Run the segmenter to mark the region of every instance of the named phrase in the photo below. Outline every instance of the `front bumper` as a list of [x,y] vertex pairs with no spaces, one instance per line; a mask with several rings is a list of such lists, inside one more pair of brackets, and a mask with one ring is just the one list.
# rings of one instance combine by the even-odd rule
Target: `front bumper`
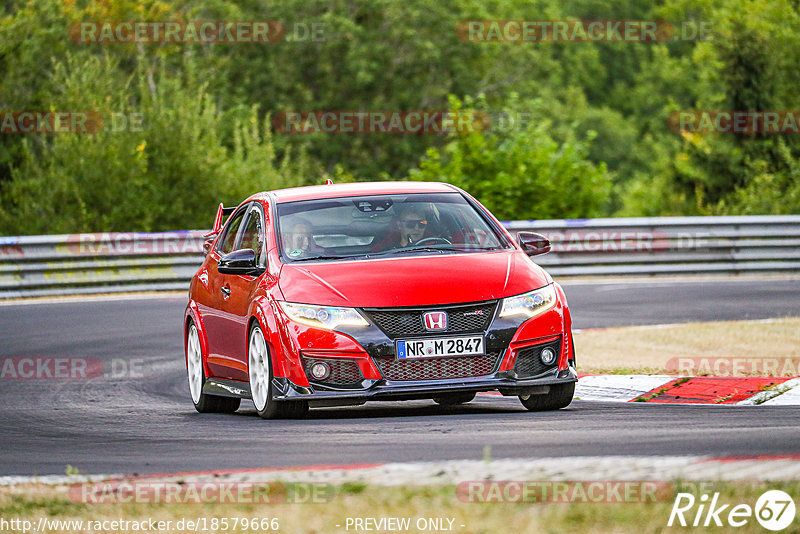
[[[369,400],[408,400],[428,398],[448,393],[498,391],[504,395],[524,395],[547,394],[550,386],[578,381],[577,371],[571,363],[567,369],[555,370],[547,375],[529,379],[520,379],[513,377],[514,372],[504,371],[498,372],[491,376],[448,380],[408,381],[366,380],[362,382],[363,389],[347,390],[316,389],[312,386],[298,386],[285,377],[274,377],[272,382],[273,390],[272,399],[278,401],[304,400],[311,401],[336,401],[351,400],[365,402]],[[203,389],[204,393],[221,396],[250,398],[249,383],[231,381],[212,378],[207,380]]]
[[365,380],[362,384],[366,387],[361,390],[316,390],[312,387],[297,386],[284,378],[273,378],[273,400],[330,400],[347,398],[369,400],[408,400],[426,398],[447,393],[498,391],[505,395],[519,395],[546,394],[549,390],[549,386],[577,381],[577,372],[574,367],[570,366],[562,371],[555,370],[552,374],[532,379],[520,379],[512,378],[507,371],[499,372],[492,376],[449,380],[409,381]]
[[[360,309],[368,320],[369,326],[346,327],[333,331],[301,325],[283,316],[279,322],[280,342],[272,344],[274,374],[271,397],[277,401],[305,400],[314,401],[334,401],[398,400],[433,397],[448,393],[496,391],[510,395],[547,394],[551,385],[577,381],[569,313],[562,295],[552,309],[533,318],[522,316],[499,317],[499,301],[405,308]],[[396,342],[400,339],[470,336],[482,335],[484,339],[484,354],[470,357],[398,358]],[[445,309],[449,316],[449,325],[443,333],[424,332],[421,313]],[[209,383],[210,394],[236,396],[250,396],[247,384],[218,381]],[[315,381],[310,370],[316,362],[325,362],[331,372],[324,378]],[[552,348],[558,356],[556,363],[544,365],[539,352],[546,347]]]

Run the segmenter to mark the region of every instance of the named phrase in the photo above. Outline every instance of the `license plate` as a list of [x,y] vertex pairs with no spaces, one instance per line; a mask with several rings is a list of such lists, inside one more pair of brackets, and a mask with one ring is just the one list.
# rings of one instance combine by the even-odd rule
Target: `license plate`
[[445,338],[439,338],[408,340],[398,340],[396,344],[397,355],[398,359],[405,359],[435,357],[474,355],[484,354],[484,338],[481,336],[473,336],[469,337]]

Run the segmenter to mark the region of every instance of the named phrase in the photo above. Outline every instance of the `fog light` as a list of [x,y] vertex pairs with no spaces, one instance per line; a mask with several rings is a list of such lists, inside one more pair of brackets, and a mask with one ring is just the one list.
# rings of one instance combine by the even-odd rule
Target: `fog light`
[[551,348],[547,347],[541,350],[540,357],[541,361],[546,365],[551,365],[555,362],[556,358],[556,352]]
[[318,361],[313,364],[311,368],[311,373],[312,377],[318,380],[323,380],[329,377],[331,373],[331,368],[329,364],[325,362]]

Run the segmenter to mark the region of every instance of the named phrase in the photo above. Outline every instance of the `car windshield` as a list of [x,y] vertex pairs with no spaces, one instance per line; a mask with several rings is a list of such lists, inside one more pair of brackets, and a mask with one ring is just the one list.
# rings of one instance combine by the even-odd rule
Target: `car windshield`
[[326,261],[330,260],[379,257],[395,255],[468,253],[510,247],[508,240],[499,232],[459,193],[417,194],[367,196],[312,200],[278,204],[278,232],[282,258],[287,262],[306,261]]

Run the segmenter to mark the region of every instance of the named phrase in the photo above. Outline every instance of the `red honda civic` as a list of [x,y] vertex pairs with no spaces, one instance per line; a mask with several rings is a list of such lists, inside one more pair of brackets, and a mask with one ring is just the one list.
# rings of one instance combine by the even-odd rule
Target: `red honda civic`
[[554,410],[570,404],[577,379],[569,309],[562,288],[529,257],[550,251],[550,243],[541,235],[519,231],[516,242],[491,213],[465,191],[445,183],[387,182],[312,186],[257,193],[235,208],[219,208],[213,232],[206,237],[206,258],[192,280],[184,324],[185,349],[190,395],[198,412],[234,412],[243,398],[251,398],[260,417],[303,417],[310,406],[358,405],[370,400],[432,399],[442,405],[468,403],[479,392],[494,391],[518,397],[528,410]]

